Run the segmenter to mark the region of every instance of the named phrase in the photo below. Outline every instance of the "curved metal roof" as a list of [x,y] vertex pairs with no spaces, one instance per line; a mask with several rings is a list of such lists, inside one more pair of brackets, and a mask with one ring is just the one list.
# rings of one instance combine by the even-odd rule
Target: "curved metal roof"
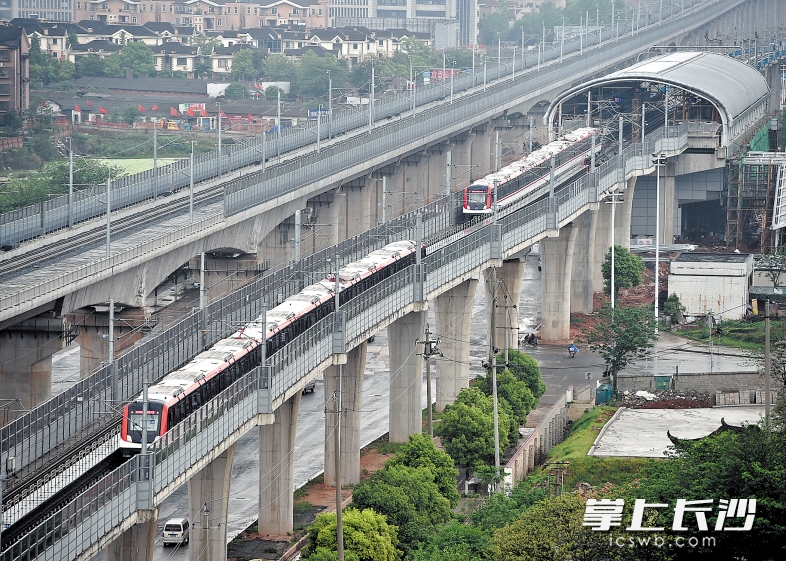
[[606,80],[647,80],[668,83],[693,91],[716,101],[725,109],[729,117],[734,119],[769,93],[769,89],[765,79],[757,70],[730,57],[704,52],[677,52],[641,62],[635,65],[607,76]]
[[581,84],[562,93],[552,103],[547,113],[547,119],[552,115],[555,108],[564,100],[598,85],[635,81],[641,82],[648,81],[671,85],[696,94],[714,103],[724,116],[724,123],[728,128],[741,116],[766,102],[769,90],[766,80],[756,69],[727,56],[704,52],[675,52],[646,60],[627,68]]

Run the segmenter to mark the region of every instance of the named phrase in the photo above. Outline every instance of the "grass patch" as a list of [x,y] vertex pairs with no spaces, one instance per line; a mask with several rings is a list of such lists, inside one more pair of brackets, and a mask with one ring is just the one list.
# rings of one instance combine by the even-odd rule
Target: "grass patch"
[[405,443],[393,443],[389,442],[389,435],[386,433],[366,446],[361,449],[361,455],[368,452],[375,451],[380,454],[396,454]]
[[[153,158],[135,158],[129,159],[115,158],[113,159],[108,159],[103,161],[109,165],[115,165],[124,168],[126,174],[130,175],[144,171],[153,168]],[[162,167],[178,161],[181,158],[158,158],[158,166]]]
[[655,460],[644,458],[602,458],[586,455],[594,443],[601,429],[612,417],[617,408],[602,405],[588,412],[572,425],[565,439],[550,451],[547,462],[570,462],[565,474],[565,488],[573,488],[578,482],[585,482],[599,489],[609,483],[617,486],[624,485],[639,477],[643,468]]
[[[714,344],[749,350],[764,350],[765,326],[764,321],[733,321],[729,320],[722,323],[722,335],[712,334],[712,339]],[[676,331],[675,335],[704,343],[709,343],[709,329],[705,326],[693,325],[684,327]],[[778,340],[786,338],[786,319],[774,319],[771,323],[771,340]]]
[[323,474],[321,474],[310,480],[300,488],[294,491],[293,496],[294,500],[302,499],[312,487],[316,484],[321,484],[324,482],[324,478]]
[[299,501],[294,504],[293,508],[294,512],[303,512],[311,510],[313,507],[313,505],[307,501]]

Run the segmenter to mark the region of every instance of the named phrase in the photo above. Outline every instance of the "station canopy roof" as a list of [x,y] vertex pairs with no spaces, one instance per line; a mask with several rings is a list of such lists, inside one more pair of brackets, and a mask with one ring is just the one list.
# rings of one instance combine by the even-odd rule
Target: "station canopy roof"
[[547,120],[552,116],[558,105],[576,95],[595,87],[631,82],[650,82],[668,85],[687,91],[710,101],[723,113],[726,126],[730,126],[739,119],[751,114],[753,110],[761,111],[769,95],[769,88],[765,79],[756,69],[728,56],[705,52],[675,52],[651,58],[605,76],[582,83],[562,93],[552,102],[547,114]]

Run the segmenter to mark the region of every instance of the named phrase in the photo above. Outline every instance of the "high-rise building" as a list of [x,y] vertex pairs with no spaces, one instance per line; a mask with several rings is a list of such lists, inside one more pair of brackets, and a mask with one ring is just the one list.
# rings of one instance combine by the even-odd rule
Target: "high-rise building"
[[72,22],[74,17],[73,0],[10,0],[12,13],[14,18],[33,18],[42,19],[50,21],[57,21]]

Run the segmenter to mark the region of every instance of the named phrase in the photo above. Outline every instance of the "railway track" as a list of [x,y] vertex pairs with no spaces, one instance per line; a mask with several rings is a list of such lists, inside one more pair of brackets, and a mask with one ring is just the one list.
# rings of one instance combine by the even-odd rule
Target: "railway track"
[[[106,458],[62,489],[50,498],[6,529],[0,535],[0,551],[5,551],[20,539],[27,535],[39,524],[53,514],[57,513],[72,500],[81,494],[129,459],[123,457],[122,451],[118,450]],[[63,524],[62,532],[68,532],[67,524]]]
[[[54,242],[38,249],[5,261],[0,261],[0,277],[20,271],[35,266],[42,261],[55,257],[69,251],[104,240],[106,235],[106,229],[105,224],[97,224],[94,228],[87,232],[60,241]],[[189,208],[189,201],[187,197],[174,200],[170,204],[159,208],[151,215],[150,211],[144,211],[112,221],[112,234],[116,235],[142,225],[148,222],[176,215]],[[194,194],[194,205],[215,202],[219,200],[223,193],[223,187],[219,185],[205,189],[200,192]]]

